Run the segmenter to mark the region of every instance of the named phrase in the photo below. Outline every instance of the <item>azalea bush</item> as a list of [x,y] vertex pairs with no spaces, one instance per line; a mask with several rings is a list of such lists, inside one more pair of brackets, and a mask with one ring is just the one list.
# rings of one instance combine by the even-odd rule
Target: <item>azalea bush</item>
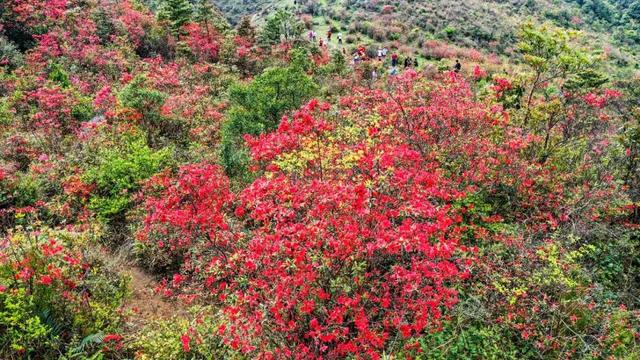
[[218,358],[239,359],[243,358],[241,354],[225,345],[221,338],[217,333],[220,319],[215,316],[211,315],[211,309],[204,309],[196,306],[192,311],[197,313],[192,320],[178,317],[166,320],[160,320],[149,324],[141,331],[139,336],[129,347],[135,351],[137,358],[144,360],[182,359],[207,358],[213,356]]
[[[205,358],[310,359],[369,359],[392,358],[447,359],[638,358],[640,329],[638,263],[640,133],[638,80],[628,68],[621,80],[618,66],[636,55],[613,48],[594,53],[582,48],[609,36],[580,37],[579,32],[521,22],[519,12],[504,16],[510,4],[492,7],[473,2],[457,8],[443,2],[351,1],[341,8],[333,1],[298,0],[295,9],[269,9],[264,23],[246,16],[233,28],[209,1],[10,0],[0,3],[0,358],[186,359]],[[314,29],[323,40],[327,29],[344,34],[345,43],[363,47],[371,59],[381,45],[402,57],[418,57],[420,73],[408,68],[392,75],[370,61],[351,67],[349,48],[311,44],[304,33]],[[556,3],[545,15],[579,30],[583,21],[564,6]],[[217,1],[226,9],[261,8],[266,2]],[[462,72],[450,72],[454,56],[463,62]],[[633,19],[630,10],[609,20]],[[528,2],[523,9],[536,10],[536,2]]]
[[[521,220],[553,216],[555,203],[543,200],[553,189],[543,181],[532,187],[543,171],[518,158],[518,152],[527,146],[527,138],[513,138],[506,116],[474,102],[468,84],[454,77],[431,89],[411,73],[397,80],[393,93],[363,90],[342,99],[338,108],[312,101],[290,119],[284,118],[275,132],[246,138],[255,164],[266,172],[235,197],[228,190],[228,181],[219,168],[203,164],[184,168],[175,179],[161,178],[161,192],[146,203],[148,214],[140,238],[181,257],[182,270],[166,284],[165,294],[177,293],[184,298],[204,297],[222,306],[229,323],[220,327],[229,345],[245,352],[279,357],[344,356],[351,354],[379,354],[383,351],[409,351],[423,333],[437,329],[459,299],[456,284],[469,278],[477,242],[488,236],[510,236],[499,226],[504,216]],[[500,209],[489,206],[482,212],[474,212],[467,198],[480,196],[490,204],[511,188],[519,192],[509,207]],[[422,98],[430,98],[429,104],[420,104]],[[203,285],[211,295],[198,291]]]
[[90,239],[86,234],[42,228],[16,231],[4,237],[0,245],[0,333],[0,354],[6,358],[54,357],[60,354],[78,355],[100,352],[118,351],[118,344],[107,344],[106,335],[121,331],[123,318],[120,311],[123,299],[127,292],[125,280],[104,264],[100,258],[100,252],[87,246]]

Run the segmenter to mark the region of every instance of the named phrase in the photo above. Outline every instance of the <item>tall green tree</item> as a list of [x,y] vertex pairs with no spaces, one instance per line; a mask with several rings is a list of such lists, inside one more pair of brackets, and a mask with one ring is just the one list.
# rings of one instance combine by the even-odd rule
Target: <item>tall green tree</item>
[[212,28],[221,32],[225,32],[231,29],[231,27],[226,19],[222,15],[215,7],[210,0],[198,0],[195,4],[194,15],[194,20],[198,22],[203,25],[208,35],[209,35],[212,30]]
[[570,32],[545,26],[537,27],[530,23],[526,23],[520,30],[517,47],[522,56],[522,62],[528,66],[533,74],[524,86],[528,89],[523,100],[522,108],[526,110],[523,121],[526,127],[531,118],[535,95],[546,88],[549,83],[561,79],[566,79],[577,76],[592,63],[585,53],[571,46],[570,41],[576,34]]
[[164,0],[158,13],[158,19],[168,21],[172,31],[175,35],[181,33],[182,26],[191,21],[193,13],[193,5],[187,0]]
[[295,40],[302,34],[304,27],[301,21],[293,14],[284,10],[277,10],[276,13],[268,18],[262,30],[260,38],[261,42],[265,45],[273,45],[282,42],[289,42]]

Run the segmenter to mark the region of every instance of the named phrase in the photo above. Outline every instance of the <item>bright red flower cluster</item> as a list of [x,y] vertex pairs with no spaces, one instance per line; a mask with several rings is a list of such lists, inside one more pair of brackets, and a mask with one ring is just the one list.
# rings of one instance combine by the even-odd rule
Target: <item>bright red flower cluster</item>
[[[453,284],[468,278],[474,249],[464,245],[464,238],[490,236],[480,224],[502,222],[502,216],[475,217],[461,204],[467,196],[484,191],[494,192],[501,187],[516,187],[521,194],[520,202],[514,198],[513,217],[545,216],[545,198],[537,193],[536,168],[518,159],[518,154],[530,140],[508,129],[502,115],[475,103],[468,84],[457,77],[449,77],[436,84],[417,80],[415,73],[409,72],[396,80],[394,92],[360,89],[352,96],[344,97],[338,110],[314,100],[289,119],[285,117],[274,133],[246,139],[258,167],[266,171],[235,199],[228,189],[228,181],[216,165],[200,164],[183,167],[175,180],[166,174],[155,179],[148,188],[147,215],[141,239],[157,242],[163,249],[168,238],[174,255],[182,258],[182,271],[169,285],[220,302],[228,323],[219,331],[232,347],[268,358],[332,358],[366,354],[376,359],[397,336],[409,341],[438,326],[446,311],[458,301]],[[491,141],[490,132],[508,134],[509,142]],[[302,162],[290,162],[291,154],[304,154]]]

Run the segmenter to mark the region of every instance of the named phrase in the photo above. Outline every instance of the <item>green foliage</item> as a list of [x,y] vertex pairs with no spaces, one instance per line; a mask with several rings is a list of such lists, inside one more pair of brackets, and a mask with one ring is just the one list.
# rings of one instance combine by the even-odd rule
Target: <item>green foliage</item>
[[586,67],[590,62],[585,53],[581,52],[570,46],[570,41],[575,34],[557,29],[550,29],[545,26],[541,27],[537,27],[530,23],[522,26],[519,36],[520,41],[517,46],[523,57],[523,62],[532,68],[536,74],[544,74],[553,79],[564,75],[570,72],[581,70]]
[[449,322],[444,326],[443,331],[427,335],[420,340],[422,352],[416,359],[431,360],[473,360],[477,359],[496,360],[518,359],[531,358],[526,356],[528,350],[516,341],[514,336],[506,329],[498,325],[476,324],[457,324]]
[[222,127],[221,156],[222,163],[228,175],[242,179],[246,179],[247,174],[248,154],[244,144],[243,135],[247,134],[254,135],[272,131],[277,128],[281,118],[288,111],[298,108],[304,101],[308,100],[317,93],[318,88],[311,78],[303,72],[306,63],[302,60],[302,56],[299,52],[291,66],[284,68],[271,68],[266,70],[249,84],[233,86],[230,90],[231,107],[227,120]]
[[0,294],[0,327],[3,331],[0,337],[0,353],[21,352],[29,349],[35,352],[39,352],[43,349],[53,347],[54,343],[57,339],[53,333],[54,329],[42,323],[42,319],[38,316],[35,303],[37,299],[34,295],[27,295],[26,289],[20,289],[9,296]]
[[68,88],[71,84],[68,73],[64,69],[60,64],[56,63],[52,63],[50,67],[49,74],[49,79],[57,84],[62,88]]
[[143,75],[138,75],[133,79],[122,89],[118,95],[118,99],[123,107],[130,108],[140,111],[144,116],[154,116],[158,115],[160,106],[164,103],[167,95],[159,91],[149,88],[146,84],[146,77]]
[[191,4],[188,0],[164,0],[158,13],[158,19],[168,21],[172,31],[175,34],[180,34],[183,25],[191,21],[191,19],[193,12],[193,8]]
[[332,74],[343,75],[347,72],[348,68],[347,67],[347,60],[343,53],[338,50],[334,50],[332,53],[330,62],[325,68],[326,71]]
[[71,111],[71,115],[77,120],[81,122],[85,122],[91,120],[94,115],[94,110],[93,106],[92,99],[88,97],[80,97],[76,105],[72,107]]
[[13,121],[12,107],[8,99],[4,97],[0,98],[0,127],[10,125]]
[[44,196],[45,187],[43,181],[36,174],[30,173],[18,175],[12,198],[14,202],[17,206],[27,206],[32,205]]
[[[203,315],[201,311],[199,317],[196,321],[191,322],[179,317],[168,320],[161,320],[151,323],[140,332],[139,336],[131,346],[136,352],[139,360],[155,360],[174,359],[179,360],[202,359],[241,359],[240,354],[227,347],[217,335],[217,330],[221,322],[213,316]],[[188,337],[189,351],[185,352],[182,340],[184,336]],[[194,335],[195,334],[206,334],[206,336]],[[202,310],[196,308],[194,312]]]
[[136,111],[140,116],[140,124],[146,135],[146,140],[149,145],[153,147],[160,147],[161,137],[174,137],[181,134],[176,130],[173,122],[161,114],[161,107],[164,103],[168,95],[149,86],[144,75],[138,75],[119,92],[118,99],[123,107]]
[[591,250],[580,260],[588,270],[594,282],[602,285],[605,298],[628,304],[637,304],[640,293],[640,280],[637,275],[640,271],[640,249],[640,232],[616,227],[616,236],[611,236],[607,228],[599,228],[582,241],[588,241]]
[[15,68],[23,64],[24,60],[22,54],[16,45],[10,41],[4,36],[0,36],[0,60],[3,59],[6,61],[11,69]]
[[238,24],[236,28],[237,34],[242,37],[249,39],[250,41],[254,40],[254,39],[256,35],[256,30],[251,21],[251,18],[248,16],[244,16]]
[[208,33],[210,30],[210,26],[213,26],[216,30],[224,33],[231,29],[231,27],[227,20],[217,11],[210,0],[197,0],[195,4],[194,14],[193,19],[198,22],[203,24]]
[[566,82],[562,87],[567,90],[576,92],[583,91],[590,89],[598,88],[608,82],[610,80],[603,73],[597,70],[592,68],[588,68],[580,71],[572,75],[568,78]]
[[262,29],[260,36],[261,43],[268,46],[277,44],[281,42],[289,42],[298,38],[303,33],[304,26],[300,20],[292,13],[280,9],[267,19],[266,23]]
[[142,182],[166,166],[172,151],[167,148],[155,151],[148,146],[144,140],[138,136],[126,134],[121,137],[121,141],[117,147],[104,147],[99,149],[95,159],[95,164],[86,171],[83,177],[84,182],[96,185],[96,193],[90,198],[89,206],[101,218],[105,220],[111,220],[122,217],[132,205],[134,193],[139,190]]

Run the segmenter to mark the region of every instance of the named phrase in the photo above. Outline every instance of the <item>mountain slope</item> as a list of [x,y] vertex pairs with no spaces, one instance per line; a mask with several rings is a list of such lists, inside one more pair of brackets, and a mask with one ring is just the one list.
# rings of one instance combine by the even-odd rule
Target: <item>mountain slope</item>
[[253,1],[212,0],[232,22],[237,21],[241,16],[250,14],[259,17],[266,17],[276,8],[289,8],[313,18],[313,24],[323,29],[329,26],[350,36],[349,41],[374,43],[393,42],[412,47],[416,52],[423,53],[427,41],[435,39],[460,46],[510,56],[521,24],[528,21],[539,23],[549,22],[561,28],[581,31],[586,44],[593,49],[601,51],[619,67],[638,66],[637,58],[640,51],[640,41],[638,21],[640,17],[640,1],[563,1],[545,0],[473,1],[455,2],[444,0],[418,1],[414,0],[393,1],[343,0],[301,0],[296,2],[271,0]]

